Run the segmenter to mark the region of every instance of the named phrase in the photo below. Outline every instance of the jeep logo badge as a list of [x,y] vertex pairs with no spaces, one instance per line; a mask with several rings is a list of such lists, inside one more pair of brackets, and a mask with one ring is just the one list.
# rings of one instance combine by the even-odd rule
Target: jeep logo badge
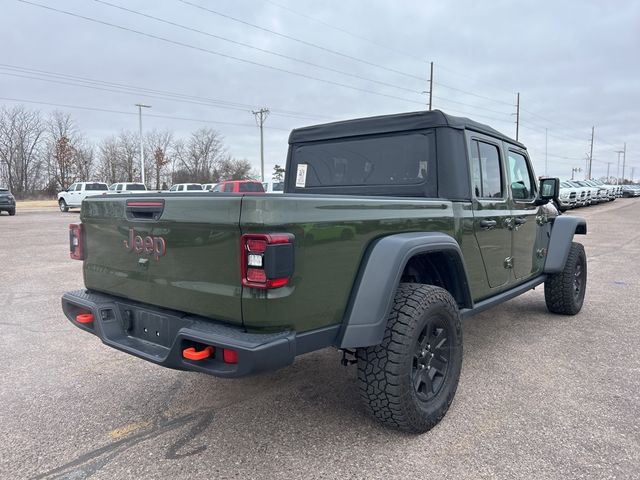
[[129,228],[129,238],[123,241],[125,249],[130,253],[134,251],[139,254],[145,253],[154,257],[156,261],[166,253],[166,243],[163,237],[157,236],[145,236],[144,239],[141,235],[137,234],[134,228]]

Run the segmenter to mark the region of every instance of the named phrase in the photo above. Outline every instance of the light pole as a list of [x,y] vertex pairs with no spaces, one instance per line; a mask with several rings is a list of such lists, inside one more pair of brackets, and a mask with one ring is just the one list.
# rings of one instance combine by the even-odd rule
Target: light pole
[[139,131],[140,151],[141,173],[141,179],[142,183],[146,185],[145,182],[144,153],[143,139],[142,128],[142,108],[151,108],[151,105],[139,104],[135,104],[139,110]]
[[614,151],[618,154],[618,158],[616,176],[616,184],[617,186],[620,182],[620,154],[623,153],[623,150],[618,150]]

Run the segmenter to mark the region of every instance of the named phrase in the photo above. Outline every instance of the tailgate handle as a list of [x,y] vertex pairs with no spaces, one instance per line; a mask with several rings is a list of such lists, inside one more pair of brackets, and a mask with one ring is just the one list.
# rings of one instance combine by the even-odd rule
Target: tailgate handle
[[127,200],[126,205],[126,215],[128,219],[147,220],[159,220],[164,210],[164,199],[158,200]]

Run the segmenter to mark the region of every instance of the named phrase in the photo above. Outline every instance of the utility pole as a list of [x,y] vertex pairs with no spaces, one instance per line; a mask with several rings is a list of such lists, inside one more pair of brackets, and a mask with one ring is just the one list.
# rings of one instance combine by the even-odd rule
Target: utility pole
[[612,162],[607,162],[607,174],[606,179],[607,177],[607,183],[609,182],[609,178],[610,178],[609,174],[610,170],[610,166]]
[[428,110],[431,111],[432,109],[432,103],[433,83],[433,78],[434,72],[433,74],[434,66],[433,61],[431,61],[430,64],[430,70],[429,91],[429,97]]
[[256,122],[260,129],[260,150],[261,172],[261,181],[264,182],[264,149],[263,130],[263,126],[270,112],[268,108],[264,107],[257,111],[252,111],[256,119]]
[[548,144],[548,130],[549,129],[545,128],[545,176],[548,176],[548,148],[547,150]]
[[145,183],[145,178],[144,157],[143,134],[142,131],[142,108],[151,108],[151,105],[139,104],[135,104],[139,110],[139,133],[140,151],[141,173],[141,180],[144,185]]
[[620,184],[620,154],[623,153],[623,150],[619,150],[615,151],[618,155],[617,167],[616,178],[616,185]]
[[594,126],[592,126],[592,130],[591,137],[590,147],[589,162],[588,167],[587,180],[591,180],[592,164],[593,151],[594,137]]
[[624,144],[623,154],[623,158],[622,177],[622,181],[624,184],[625,176],[626,156],[626,141]]
[[520,140],[519,139],[519,131],[520,111],[520,94],[518,91],[517,96],[517,101],[516,108],[517,106],[516,115],[516,141]]
[[630,179],[632,183],[633,183],[635,168],[636,167],[632,167],[631,170],[631,177]]

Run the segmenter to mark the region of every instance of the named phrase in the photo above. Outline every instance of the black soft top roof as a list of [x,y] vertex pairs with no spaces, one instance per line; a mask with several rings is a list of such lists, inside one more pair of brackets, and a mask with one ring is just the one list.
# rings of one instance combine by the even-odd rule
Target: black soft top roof
[[524,148],[524,145],[488,126],[464,117],[453,116],[438,110],[432,110],[370,117],[329,123],[294,129],[289,136],[289,144],[365,135],[417,130],[438,127],[449,127],[459,129],[467,129],[492,136]]

